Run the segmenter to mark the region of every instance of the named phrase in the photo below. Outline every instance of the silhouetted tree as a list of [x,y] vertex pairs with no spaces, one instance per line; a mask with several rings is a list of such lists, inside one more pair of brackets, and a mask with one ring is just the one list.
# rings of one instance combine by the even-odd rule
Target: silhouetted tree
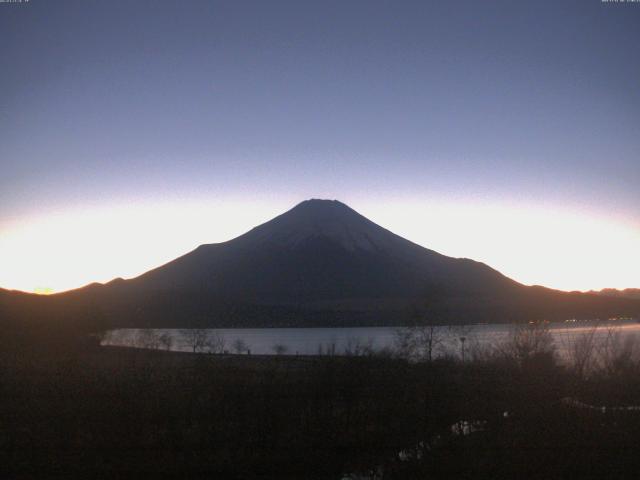
[[288,347],[286,345],[282,344],[276,344],[272,346],[272,349],[276,355],[283,355],[288,351]]
[[208,353],[224,353],[225,341],[224,336],[217,332],[209,332],[205,341],[204,346]]
[[136,339],[136,346],[143,348],[150,349],[158,349],[160,346],[160,337],[154,330],[150,329],[144,329],[139,331]]
[[548,324],[538,322],[515,326],[506,340],[498,345],[497,349],[500,354],[514,361],[521,366],[544,362],[547,363],[554,363],[556,351],[553,338],[550,332]]
[[440,327],[434,324],[429,324],[425,325],[416,325],[399,329],[396,332],[395,344],[397,353],[402,357],[410,360],[417,361],[425,360],[431,362],[436,354],[443,345],[445,337]]
[[168,351],[172,349],[171,348],[173,344],[173,337],[167,332],[165,332],[160,335],[159,340],[160,344],[164,349]]
[[239,338],[233,342],[233,350],[238,354],[239,354],[247,352],[248,348],[249,348],[247,344],[243,339]]
[[187,347],[191,348],[193,353],[204,350],[208,345],[208,337],[209,335],[207,329],[195,328],[193,329],[185,329],[181,330],[181,335],[184,343]]

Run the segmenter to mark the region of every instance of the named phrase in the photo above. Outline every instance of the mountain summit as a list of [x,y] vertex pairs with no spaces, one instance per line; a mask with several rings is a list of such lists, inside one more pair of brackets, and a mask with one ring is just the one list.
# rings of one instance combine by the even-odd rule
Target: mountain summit
[[242,237],[242,241],[247,241],[265,244],[273,244],[289,248],[295,248],[302,245],[310,239],[324,238],[330,239],[349,251],[362,250],[372,252],[390,250],[396,242],[405,242],[401,237],[395,235],[372,222],[346,205],[336,200],[325,200],[313,199],[302,202],[289,211],[260,226],[253,229]]
[[[640,301],[592,294],[570,293],[522,285],[484,264],[472,260],[448,257],[413,243],[377,225],[339,201],[313,199],[301,203],[290,210],[234,239],[223,243],[202,245],[189,253],[131,280],[118,280],[42,299],[11,295],[0,295],[0,309],[37,302],[42,312],[59,311],[62,319],[96,311],[103,324],[115,327],[187,327],[191,326],[232,327],[398,325],[428,319],[438,322],[499,322],[640,315]],[[28,311],[17,307],[11,311]]]

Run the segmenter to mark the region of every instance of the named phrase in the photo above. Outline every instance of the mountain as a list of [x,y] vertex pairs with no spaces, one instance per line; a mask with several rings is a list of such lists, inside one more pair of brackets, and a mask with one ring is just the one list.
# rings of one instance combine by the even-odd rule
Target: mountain
[[194,251],[131,281],[139,290],[148,292],[174,290],[212,293],[231,299],[267,304],[311,304],[361,299],[421,298],[434,289],[471,294],[486,293],[499,289],[506,290],[516,288],[518,284],[485,265],[471,260],[449,258],[410,242],[377,225],[338,201],[310,200],[301,203],[291,210],[229,242],[201,246]]
[[439,322],[495,322],[640,315],[640,301],[589,294],[561,292],[540,287],[523,286],[484,264],[467,259],[451,258],[413,243],[375,224],[341,202],[325,200],[308,200],[279,216],[228,242],[204,245],[185,255],[133,279],[118,279],[104,285],[94,284],[81,289],[37,300],[21,297],[19,304],[39,303],[50,305],[49,310],[64,316],[95,316],[101,325],[171,327],[202,326],[307,326],[386,325],[403,324],[426,318]]
[[31,294],[23,292],[0,289],[0,349],[5,352],[15,348],[29,348],[42,352],[78,346],[78,339],[87,340],[87,334],[110,328],[114,323],[102,315],[100,306],[95,303],[96,299],[89,295],[89,290],[84,289],[50,296]]
[[640,299],[640,289],[627,288],[622,290],[607,288],[608,289],[603,289],[599,291],[595,291],[591,292],[599,295],[611,297],[625,298],[636,299]]

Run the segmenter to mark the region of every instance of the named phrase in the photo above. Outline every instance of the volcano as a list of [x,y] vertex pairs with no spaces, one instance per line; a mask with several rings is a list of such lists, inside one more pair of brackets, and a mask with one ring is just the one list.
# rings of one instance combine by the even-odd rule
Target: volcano
[[571,293],[522,285],[484,264],[469,259],[448,257],[411,242],[374,223],[338,200],[306,200],[279,216],[230,241],[204,245],[168,263],[131,280],[118,279],[103,285],[95,284],[78,290],[53,296],[51,300],[70,305],[83,304],[79,311],[95,311],[100,320],[113,327],[188,327],[192,326],[231,327],[396,325],[428,320],[440,323],[502,322],[578,318],[607,318],[613,316],[637,316],[640,312],[640,301],[575,292]]
[[418,298],[436,290],[462,294],[476,294],[513,289],[519,285],[485,265],[471,260],[446,257],[402,238],[375,224],[341,202],[325,200],[310,200],[301,203],[289,211],[229,242],[201,246],[194,251],[132,281],[133,285],[145,292],[174,290],[209,293],[231,299],[267,304],[289,304],[304,305],[355,300]]

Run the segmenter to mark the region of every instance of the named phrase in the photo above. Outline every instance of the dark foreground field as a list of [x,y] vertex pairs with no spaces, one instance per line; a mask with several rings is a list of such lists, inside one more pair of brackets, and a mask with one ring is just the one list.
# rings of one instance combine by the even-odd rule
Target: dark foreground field
[[[0,366],[0,478],[217,478],[340,479],[346,474],[376,471],[386,479],[511,478],[515,479],[596,478],[638,478],[640,436],[640,411],[586,409],[562,399],[568,397],[592,404],[640,404],[640,378],[634,363],[586,379],[556,365],[548,355],[517,361],[496,358],[462,364],[453,360],[410,364],[398,359],[374,357],[314,358],[199,355],[94,347],[66,347],[55,350],[22,347],[4,349]],[[461,421],[470,421],[478,430],[464,436]]]

